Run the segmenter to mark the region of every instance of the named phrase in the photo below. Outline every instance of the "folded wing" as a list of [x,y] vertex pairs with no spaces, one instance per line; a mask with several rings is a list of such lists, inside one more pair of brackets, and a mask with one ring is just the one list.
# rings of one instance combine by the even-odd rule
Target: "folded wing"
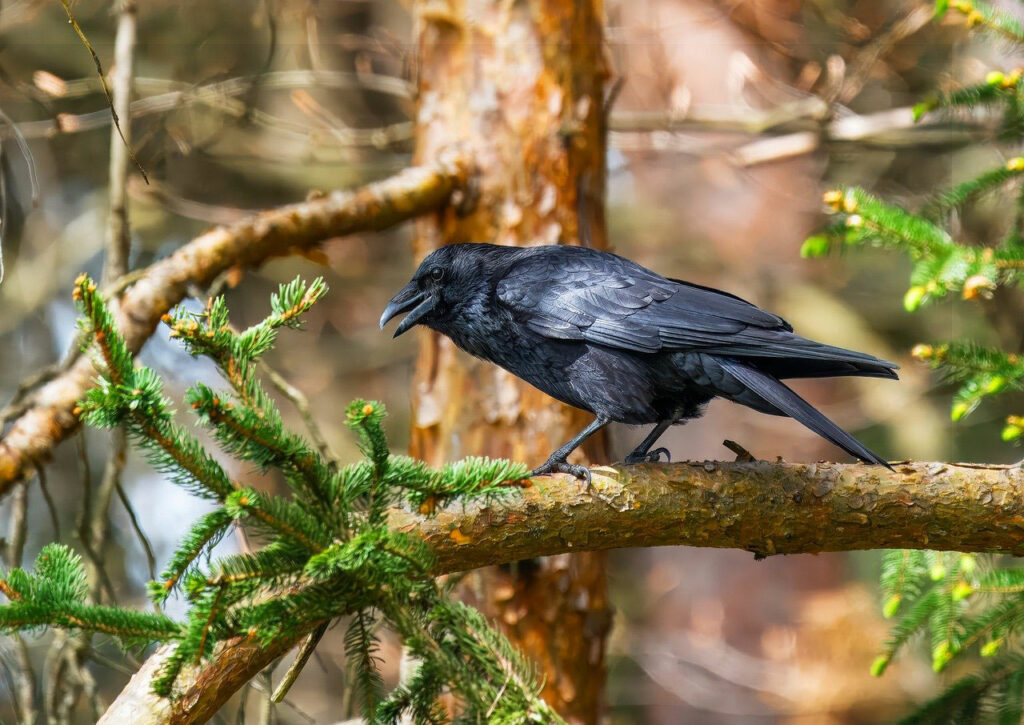
[[534,331],[551,339],[575,340],[642,353],[666,351],[698,351],[756,360],[759,368],[779,378],[857,375],[895,378],[896,365],[862,353],[818,343],[796,335],[785,320],[732,295],[701,286],[662,277],[624,258],[585,249],[556,248],[519,261],[498,284],[498,300]]

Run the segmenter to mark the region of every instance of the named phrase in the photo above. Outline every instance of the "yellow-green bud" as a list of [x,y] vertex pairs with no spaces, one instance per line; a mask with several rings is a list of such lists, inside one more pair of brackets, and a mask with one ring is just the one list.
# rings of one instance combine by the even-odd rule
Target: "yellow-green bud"
[[880,677],[885,671],[890,661],[889,655],[880,655],[872,662],[870,670],[871,675],[875,677]]
[[927,294],[926,288],[922,286],[914,286],[907,290],[903,302],[905,311],[912,312],[919,308]]
[[991,394],[997,393],[1005,387],[1006,380],[1003,376],[996,375],[989,380],[984,389],[986,393]]
[[947,663],[952,659],[953,655],[949,641],[944,641],[935,646],[932,651],[932,670],[938,673],[942,671]]
[[902,599],[901,595],[895,594],[885,600],[882,611],[883,615],[886,619],[892,618],[899,609]]
[[960,401],[954,404],[951,409],[951,420],[955,422],[962,419],[975,407],[973,402]]
[[961,601],[970,596],[973,592],[973,588],[967,581],[958,581],[951,590],[951,598],[955,601]]
[[989,72],[986,76],[985,81],[988,85],[1000,85],[1004,82],[1006,77],[1003,72],[997,70]]
[[804,258],[819,257],[824,256],[828,253],[830,246],[830,242],[827,236],[823,235],[814,235],[806,239],[803,243],[800,250],[800,256]]
[[1001,637],[989,641],[979,649],[982,657],[992,657],[999,651],[1003,643],[1003,639]]

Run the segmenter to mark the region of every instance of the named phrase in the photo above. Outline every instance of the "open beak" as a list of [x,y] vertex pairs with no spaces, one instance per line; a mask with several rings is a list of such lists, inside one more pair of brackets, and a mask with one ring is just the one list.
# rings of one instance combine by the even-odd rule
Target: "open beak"
[[419,322],[421,318],[433,309],[435,302],[434,298],[428,293],[421,290],[415,282],[410,282],[391,299],[380,318],[379,326],[382,330],[387,321],[404,312],[410,313],[400,322],[393,336],[397,337]]

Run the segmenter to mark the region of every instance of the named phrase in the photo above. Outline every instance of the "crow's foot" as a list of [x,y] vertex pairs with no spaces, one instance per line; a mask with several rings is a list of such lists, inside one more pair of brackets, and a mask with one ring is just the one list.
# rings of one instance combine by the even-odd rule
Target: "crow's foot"
[[656,463],[660,461],[663,454],[666,462],[671,462],[671,456],[669,451],[664,446],[647,452],[641,452],[635,451],[626,456],[623,462],[627,464],[650,463]]
[[581,480],[585,480],[588,488],[590,488],[592,483],[591,473],[587,467],[575,464],[571,464],[563,459],[550,459],[537,468],[533,470],[531,475],[536,476],[545,475],[553,473],[568,473]]

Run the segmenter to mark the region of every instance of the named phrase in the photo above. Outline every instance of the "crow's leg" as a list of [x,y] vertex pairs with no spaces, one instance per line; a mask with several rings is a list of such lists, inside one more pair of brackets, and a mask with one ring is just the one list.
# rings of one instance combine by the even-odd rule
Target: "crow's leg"
[[666,430],[673,424],[673,420],[665,420],[658,423],[647,437],[638,445],[636,449],[626,456],[624,463],[629,464],[648,462],[658,462],[663,453],[667,461],[671,460],[669,451],[665,448],[659,448],[652,451],[650,449]]
[[591,484],[591,473],[585,466],[567,463],[567,456],[581,445],[587,438],[608,424],[610,419],[599,415],[595,420],[569,441],[554,452],[544,464],[532,471],[532,475],[537,476],[557,472],[568,473],[587,482],[588,488]]

